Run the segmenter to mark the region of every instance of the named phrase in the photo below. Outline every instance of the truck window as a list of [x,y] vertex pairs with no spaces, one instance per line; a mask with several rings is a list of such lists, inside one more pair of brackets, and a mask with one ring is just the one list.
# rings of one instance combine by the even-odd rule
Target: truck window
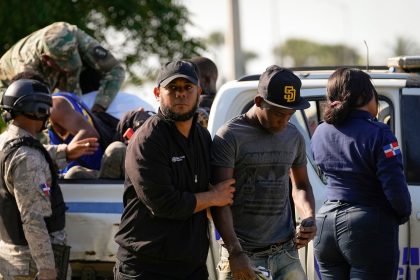
[[402,95],[401,121],[402,133],[402,142],[405,174],[407,179],[407,184],[420,184],[420,126],[419,122],[420,116],[420,95]]
[[313,101],[309,101],[311,106],[307,109],[304,110],[308,123],[309,133],[311,138],[316,128],[321,121],[323,121],[324,117],[324,109],[326,104],[326,100],[315,100]]

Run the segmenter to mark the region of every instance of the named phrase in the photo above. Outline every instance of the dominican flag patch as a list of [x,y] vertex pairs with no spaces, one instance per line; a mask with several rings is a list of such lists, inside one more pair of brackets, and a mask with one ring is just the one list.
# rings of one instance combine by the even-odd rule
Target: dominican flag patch
[[384,153],[386,157],[386,158],[390,158],[395,156],[401,154],[401,151],[397,141],[395,141],[391,143],[387,145],[386,145],[383,147]]
[[43,183],[39,185],[40,188],[43,192],[46,197],[49,197],[50,193],[50,187],[45,183]]

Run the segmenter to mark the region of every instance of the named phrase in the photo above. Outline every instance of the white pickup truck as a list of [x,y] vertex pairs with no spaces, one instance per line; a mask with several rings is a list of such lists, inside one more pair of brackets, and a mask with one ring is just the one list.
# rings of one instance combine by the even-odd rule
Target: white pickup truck
[[[398,138],[403,153],[405,170],[413,205],[413,211],[409,221],[400,227],[399,247],[400,251],[398,280],[420,279],[420,75],[414,71],[420,70],[420,57],[397,57],[389,60],[389,69],[384,67],[373,68],[367,71],[379,94],[380,104],[378,119],[388,124]],[[69,235],[68,241],[71,247],[71,256],[73,275],[85,279],[108,277],[112,275],[112,267],[117,247],[113,240],[122,212],[122,203],[123,181],[62,181],[61,185],[68,208],[66,229]],[[317,210],[325,199],[325,178],[319,173],[312,156],[309,145],[311,136],[318,123],[323,119],[323,109],[325,102],[325,89],[328,77],[334,69],[296,69],[295,73],[302,79],[302,88],[301,95],[311,103],[311,108],[297,112],[291,120],[299,129],[306,141],[308,165],[308,173],[314,192]],[[217,94],[211,109],[208,128],[212,136],[222,124],[247,110],[253,103],[253,99],[256,93],[259,75],[245,77],[239,80],[229,82],[222,86]],[[313,253],[312,243],[299,251],[302,263],[308,274],[308,279],[321,279]],[[216,279],[215,265],[218,260],[218,247],[214,226],[210,225],[212,241],[208,261],[210,279]]]

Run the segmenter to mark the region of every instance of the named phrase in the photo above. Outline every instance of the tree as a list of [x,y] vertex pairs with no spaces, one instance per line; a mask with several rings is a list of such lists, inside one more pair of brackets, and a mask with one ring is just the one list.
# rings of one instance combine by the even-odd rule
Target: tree
[[400,36],[396,38],[395,44],[392,48],[392,52],[394,56],[414,55],[420,52],[420,48],[418,44],[412,40],[411,39]]
[[206,40],[206,44],[215,48],[218,48],[222,46],[225,42],[224,34],[222,32],[216,31],[212,31],[208,36]]
[[327,44],[322,44],[304,39],[291,38],[278,47],[274,48],[273,53],[278,60],[282,61],[286,58],[290,58],[293,62],[293,66],[327,66],[350,65],[355,65],[359,64],[361,59],[360,56],[356,50],[343,44],[335,44],[331,45]]
[[32,32],[57,21],[66,21],[76,25],[89,34],[104,42],[107,47],[120,59],[125,62],[132,79],[138,82],[147,77],[151,76],[152,67],[150,61],[154,59],[165,61],[177,58],[194,56],[199,54],[204,48],[198,39],[186,37],[186,26],[190,24],[188,9],[174,0],[156,0],[152,1],[138,0],[69,0],[65,1],[23,0],[10,0],[8,1],[0,1],[0,23],[3,27],[0,39],[0,54],[2,54],[16,42]]

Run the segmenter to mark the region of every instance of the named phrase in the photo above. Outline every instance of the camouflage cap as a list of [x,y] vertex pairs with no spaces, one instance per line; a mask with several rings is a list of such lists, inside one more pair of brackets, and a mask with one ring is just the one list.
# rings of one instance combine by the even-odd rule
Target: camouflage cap
[[58,22],[60,23],[55,23],[47,27],[44,36],[44,46],[46,54],[50,56],[59,67],[63,70],[67,72],[71,72],[77,69],[82,66],[82,62],[80,56],[78,52],[78,46],[77,39],[74,32],[69,24],[62,22]]

